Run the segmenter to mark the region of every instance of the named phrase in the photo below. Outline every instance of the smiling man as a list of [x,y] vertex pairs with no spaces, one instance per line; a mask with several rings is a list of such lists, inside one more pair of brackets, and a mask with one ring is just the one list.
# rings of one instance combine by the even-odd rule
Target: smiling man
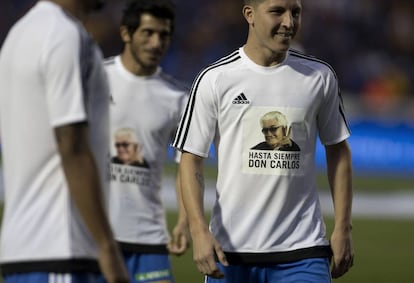
[[[248,24],[248,37],[245,45],[202,70],[194,81],[188,105],[180,123],[173,145],[183,152],[180,167],[183,199],[193,241],[194,259],[200,272],[206,275],[206,283],[265,283],[288,282],[328,283],[347,272],[353,264],[353,252],[351,228],[352,182],[351,153],[346,139],[351,135],[345,118],[336,75],[330,66],[322,61],[290,49],[291,44],[301,25],[302,4],[300,0],[245,0],[242,12]],[[329,240],[326,234],[316,187],[314,159],[317,135],[325,146],[327,161],[327,169],[335,210],[335,227]],[[218,155],[218,172],[216,199],[209,226],[206,221],[203,203],[204,182],[203,177],[203,161],[208,155],[210,145],[214,142]],[[257,120],[267,113],[282,113],[285,117],[283,122],[265,118],[261,124],[268,146],[259,152],[251,147],[261,137],[257,129]],[[285,144],[295,148],[295,152],[282,151],[276,152],[272,151],[275,144],[280,150]],[[284,139],[281,145],[277,137]]]
[[[188,89],[163,71],[160,64],[170,45],[174,29],[175,9],[172,0],[132,0],[127,3],[121,20],[120,35],[124,45],[122,53],[106,60],[106,70],[109,78],[112,97],[110,127],[113,140],[111,167],[112,174],[109,200],[110,208],[109,213],[116,240],[120,243],[132,282],[145,282],[172,283],[173,279],[169,254],[181,255],[188,247],[189,236],[184,211],[180,209],[179,217],[171,237],[167,231],[164,208],[161,199],[161,182],[162,172],[167,156],[169,144],[177,127],[188,97]],[[183,208],[179,197],[179,208]]]

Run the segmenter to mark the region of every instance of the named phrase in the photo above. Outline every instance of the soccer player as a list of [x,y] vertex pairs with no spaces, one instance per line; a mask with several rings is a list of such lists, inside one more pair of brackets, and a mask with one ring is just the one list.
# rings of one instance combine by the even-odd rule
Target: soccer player
[[[290,49],[290,44],[300,28],[302,7],[301,0],[245,0],[242,12],[248,24],[249,30],[246,44],[236,51],[207,67],[197,76],[193,84],[187,107],[172,145],[183,151],[180,166],[183,199],[193,242],[194,258],[199,271],[207,275],[206,282],[246,283],[251,282],[331,282],[331,278],[340,277],[350,269],[353,263],[353,250],[351,228],[352,184],[351,153],[347,142],[350,132],[345,118],[336,75],[330,66],[314,57],[307,56]],[[257,129],[257,122],[264,114],[274,110],[284,114],[289,124],[291,137],[298,145],[298,151],[251,150],[251,145],[262,139],[261,133]],[[327,239],[315,182],[315,148],[317,135],[325,146],[327,161],[327,170],[335,211],[335,224],[329,243]],[[203,205],[203,162],[214,140],[218,154],[218,177],[216,187],[216,198],[211,217],[210,227],[206,224]]]
[[109,156],[108,134],[109,93],[101,53],[81,24],[91,12],[103,4],[96,0],[39,1],[12,27],[1,49],[0,58],[0,131],[2,148],[5,188],[5,203],[1,235],[0,260],[1,270],[5,283],[30,282],[96,282],[99,277],[99,267],[108,282],[129,282],[128,275],[112,233],[105,209],[104,196],[107,179],[107,160]]
[[[169,254],[183,254],[188,247],[189,236],[186,218],[183,210],[179,209],[179,217],[172,234],[171,241],[166,225],[165,212],[161,199],[161,191],[162,172],[168,153],[168,149],[187,101],[189,89],[164,72],[159,65],[169,47],[174,28],[175,8],[171,0],[132,0],[125,7],[121,22],[120,35],[124,43],[122,54],[106,59],[105,66],[110,81],[111,97],[110,113],[111,117],[110,126],[112,139],[112,156],[116,155],[121,146],[132,147],[139,143],[140,159],[145,160],[146,166],[134,166],[134,164],[122,164],[113,158],[111,163],[110,218],[116,240],[120,243],[132,282],[146,282],[150,279],[156,282],[173,282]],[[181,202],[178,196],[179,208]]]

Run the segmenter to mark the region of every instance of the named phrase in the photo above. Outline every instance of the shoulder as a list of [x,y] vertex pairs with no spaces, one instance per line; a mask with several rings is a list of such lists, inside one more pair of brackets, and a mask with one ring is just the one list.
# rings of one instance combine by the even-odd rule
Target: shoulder
[[21,19],[18,22],[15,26],[26,31],[26,34],[44,39],[49,46],[55,42],[64,42],[69,44],[73,42],[73,41],[78,42],[80,37],[80,30],[84,29],[78,20],[64,11],[59,5],[45,1],[40,1],[32,7],[26,15]]
[[150,168],[150,167],[147,161],[145,160],[141,161],[143,162],[137,161],[135,161],[128,165],[136,167]]
[[299,66],[305,71],[307,71],[305,70],[317,72],[323,76],[332,76],[337,77],[334,68],[328,63],[314,56],[303,53],[294,49],[290,49],[289,52],[289,60],[290,64],[294,64]]
[[291,139],[290,140],[291,144],[290,145],[286,145],[282,146],[279,150],[284,151],[300,151],[300,148],[296,142]]
[[104,58],[103,63],[105,68],[108,69],[109,69],[115,66],[115,60],[116,56],[112,56],[110,57]]
[[46,29],[49,29],[50,32],[53,33],[53,37],[57,40],[63,40],[67,42],[75,41],[79,41],[79,40],[89,36],[89,35],[83,26],[79,21],[71,15],[66,12],[62,9],[57,7],[50,7],[48,15],[45,21]]
[[170,89],[180,95],[187,95],[190,89],[189,85],[186,83],[182,81],[177,79],[171,75],[161,70],[159,76],[160,79],[163,83],[165,85]]
[[123,163],[117,156],[113,156],[111,159],[111,163],[118,164],[123,164]]
[[237,49],[237,50],[205,67],[199,72],[196,78],[195,83],[200,80],[208,78],[211,79],[217,78],[220,74],[227,72],[229,72],[235,68],[237,68],[242,61],[239,49]]
[[254,150],[271,150],[272,148],[265,142],[261,142],[250,149]]

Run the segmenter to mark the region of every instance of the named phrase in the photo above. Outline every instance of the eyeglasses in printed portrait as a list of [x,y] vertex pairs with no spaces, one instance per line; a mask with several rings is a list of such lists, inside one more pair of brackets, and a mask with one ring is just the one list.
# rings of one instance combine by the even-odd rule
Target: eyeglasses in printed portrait
[[144,167],[148,168],[149,166],[147,162],[142,154],[142,146],[139,142],[138,138],[134,130],[130,128],[120,128],[115,132],[114,137],[114,144],[116,151],[116,156],[112,157],[111,162],[115,164],[122,164],[131,166]]
[[253,150],[268,150],[291,151],[300,151],[299,147],[291,138],[291,126],[288,126],[288,122],[285,115],[278,111],[271,111],[263,115],[260,120],[261,130],[265,140],[251,148]]

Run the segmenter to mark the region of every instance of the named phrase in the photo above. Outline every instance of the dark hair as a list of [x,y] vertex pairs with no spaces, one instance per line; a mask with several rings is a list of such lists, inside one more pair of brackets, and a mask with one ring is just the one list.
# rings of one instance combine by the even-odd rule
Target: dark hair
[[265,0],[243,0],[243,4],[246,5],[255,5],[259,4]]
[[175,30],[174,29],[175,13],[175,3],[171,0],[133,0],[128,3],[123,11],[123,15],[121,21],[121,25],[127,27],[129,34],[133,34],[140,25],[141,15],[145,13],[148,13],[155,17],[165,19],[171,20],[171,31]]
[[243,0],[243,2],[245,5],[249,5],[254,4],[252,3],[257,1],[252,0]]

